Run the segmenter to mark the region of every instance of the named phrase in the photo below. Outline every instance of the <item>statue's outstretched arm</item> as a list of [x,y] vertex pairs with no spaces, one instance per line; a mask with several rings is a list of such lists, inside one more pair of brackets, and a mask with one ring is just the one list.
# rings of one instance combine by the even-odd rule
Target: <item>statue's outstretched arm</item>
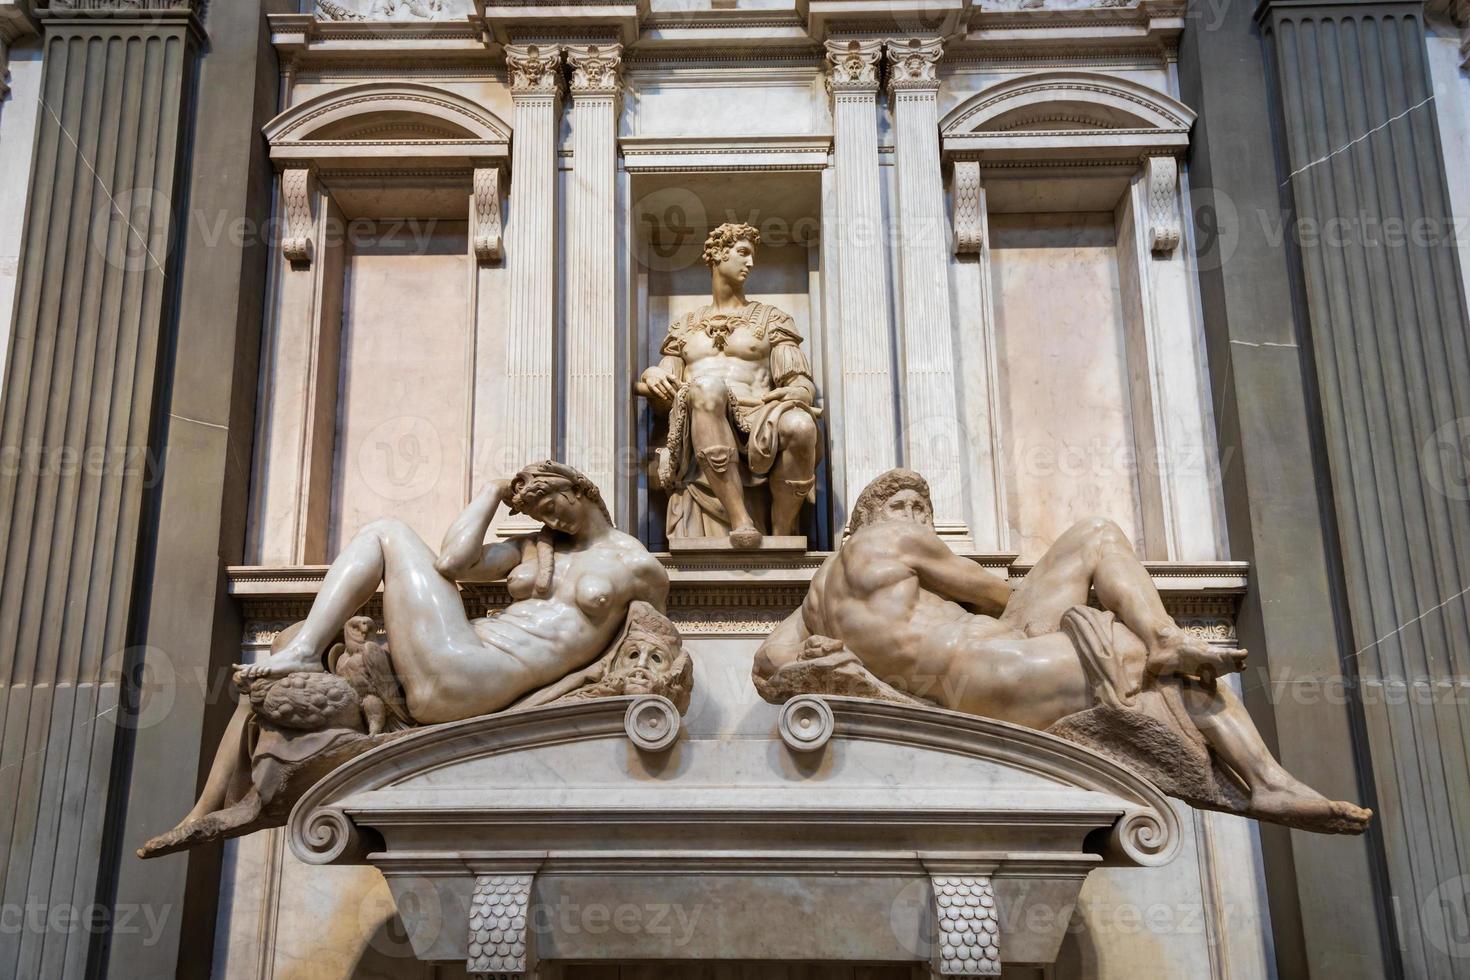
[[919,576],[922,587],[957,602],[969,605],[984,613],[997,615],[1004,610],[1013,592],[1010,583],[974,562],[954,554],[937,535],[921,528],[921,533],[907,535],[903,541],[903,558]]
[[493,581],[505,577],[522,559],[522,549],[519,541],[513,540],[486,545],[485,538],[495,514],[508,491],[509,481],[499,480],[491,483],[469,504],[447,531],[435,566],[441,575],[455,581]]

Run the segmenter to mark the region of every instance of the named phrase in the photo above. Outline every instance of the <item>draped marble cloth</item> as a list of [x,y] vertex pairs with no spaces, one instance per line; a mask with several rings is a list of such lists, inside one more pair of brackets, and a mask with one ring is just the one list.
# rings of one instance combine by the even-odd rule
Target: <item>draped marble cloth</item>
[[[702,475],[693,446],[688,404],[689,396],[688,369],[686,364],[678,393],[669,412],[667,445],[657,451],[658,481],[668,494],[667,533],[669,537],[719,537],[731,531],[724,508]],[[771,344],[769,370],[774,388],[784,387],[801,377],[813,381],[810,363],[801,347],[802,338],[792,318],[771,304],[751,302],[739,313],[716,314],[710,304],[688,313],[672,324],[660,349],[661,356],[682,358],[689,335],[703,332],[719,339],[744,329]],[[800,411],[820,419],[821,410],[796,399],[783,399],[752,406],[738,404],[732,392],[727,409],[742,457],[740,471],[746,491],[747,507],[762,532],[769,532],[769,497],[752,489],[764,487],[780,449],[779,421],[787,412]],[[815,501],[815,486],[806,492],[807,501]]]

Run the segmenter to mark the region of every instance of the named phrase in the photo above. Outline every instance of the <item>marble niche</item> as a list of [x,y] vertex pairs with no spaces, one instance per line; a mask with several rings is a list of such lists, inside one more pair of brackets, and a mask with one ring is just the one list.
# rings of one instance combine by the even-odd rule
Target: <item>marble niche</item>
[[[585,5],[335,2],[270,18],[284,66],[282,114],[266,133],[279,174],[276,208],[284,234],[272,269],[253,480],[250,567],[231,572],[247,623],[241,658],[257,658],[314,597],[324,563],[366,517],[398,517],[432,543],[479,488],[535,458],[566,458],[600,486],[617,523],[657,554],[670,576],[669,611],[695,661],[695,695],[676,746],[663,756],[643,756],[605,716],[568,747],[463,762],[441,786],[566,764],[591,780],[571,789],[537,783],[504,811],[534,827],[574,795],[640,800],[671,790],[685,803],[684,839],[659,841],[687,882],[641,881],[640,905],[670,903],[657,889],[684,888],[686,911],[737,913],[700,872],[700,810],[763,793],[811,816],[825,793],[882,796],[903,776],[938,800],[945,776],[1042,795],[1084,793],[1104,811],[1148,810],[1167,828],[1173,860],[1160,867],[1100,866],[1066,850],[1077,889],[1067,933],[1045,951],[1053,977],[1269,975],[1255,833],[1245,821],[1150,800],[1127,780],[1084,789],[1064,765],[1045,786],[994,760],[970,756],[961,775],[925,752],[875,758],[875,741],[836,734],[823,755],[792,751],[777,707],[760,701],[749,679],[756,648],[800,602],[825,553],[839,546],[854,497],[875,474],[904,462],[932,477],[940,537],[988,567],[1019,576],[1065,526],[1104,511],[1137,543],[1172,616],[1226,644],[1247,569],[1227,561],[1192,274],[1185,257],[1183,155],[1194,115],[1177,101],[1170,53],[1183,19],[1168,2],[938,5],[920,15],[826,3]],[[667,555],[663,501],[647,475],[654,421],[632,387],[674,319],[709,300],[710,278],[698,251],[709,229],[725,221],[754,224],[764,239],[747,297],[788,311],[804,337],[825,414],[808,553],[730,559]],[[288,828],[232,842],[220,922],[218,975],[231,978],[473,976],[459,932],[426,959],[413,909],[440,907],[455,931],[467,927],[478,876],[541,873],[447,854],[388,879],[376,866],[303,861]],[[834,897],[814,890],[794,856],[776,876],[749,856],[790,921],[829,914],[832,936],[871,927],[873,980],[928,969],[930,948],[894,951],[893,907],[917,914],[944,862],[905,857],[884,880]],[[573,964],[607,934],[548,937],[543,976],[574,980],[702,975],[654,967],[647,944],[618,947],[621,964]],[[696,922],[685,950],[737,960],[825,960],[834,950],[770,937],[739,950],[702,933]],[[552,863],[543,896],[595,905],[613,871]],[[361,771],[352,808],[390,825],[393,799]],[[1011,935],[1007,976],[1037,976],[1044,957]],[[500,585],[465,588],[475,615],[509,601]],[[870,734],[887,722],[858,708],[835,707],[838,721]],[[1014,733],[971,729],[992,756]],[[859,976],[855,964],[823,965],[833,980]],[[434,782],[407,759],[397,776]]]

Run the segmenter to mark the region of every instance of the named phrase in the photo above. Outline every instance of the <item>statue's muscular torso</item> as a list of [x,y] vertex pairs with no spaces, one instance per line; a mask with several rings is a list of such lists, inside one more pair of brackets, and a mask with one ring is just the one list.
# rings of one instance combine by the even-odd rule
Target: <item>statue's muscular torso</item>
[[896,521],[862,527],[817,571],[803,606],[803,617],[809,633],[839,638],[878,677],[940,677],[954,658],[974,649],[975,644],[1014,632],[993,617],[978,614],[924,587],[918,569],[937,539],[931,527]]

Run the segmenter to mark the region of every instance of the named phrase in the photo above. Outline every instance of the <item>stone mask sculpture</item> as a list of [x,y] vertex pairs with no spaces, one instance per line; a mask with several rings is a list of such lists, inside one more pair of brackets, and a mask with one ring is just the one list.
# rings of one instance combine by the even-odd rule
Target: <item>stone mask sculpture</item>
[[761,238],[755,228],[742,224],[724,224],[710,232],[703,255],[711,270],[713,302],[673,322],[661,347],[661,361],[644,372],[637,389],[659,412],[668,414],[668,443],[658,451],[657,482],[670,494],[666,524],[669,539],[725,537],[738,549],[758,548],[764,535],[797,536],[801,506],[814,496],[819,447],[815,384],[793,318],[769,304],[746,301],[745,286]]
[[[417,725],[463,720],[504,710],[623,693],[664,693],[683,711],[689,703],[693,668],[672,623],[662,613],[668,590],[668,574],[637,540],[614,528],[598,489],[575,468],[547,460],[484,489],[450,527],[438,556],[402,521],[378,520],[361,529],[328,570],[307,618],[278,635],[267,660],[237,669],[236,684],[243,693],[197,805],[176,828],[146,843],[138,854],[149,857],[279,824],[304,789],[346,759]],[[514,601],[492,617],[470,620],[456,583],[503,580]],[[486,544],[488,529],[502,503],[544,523],[541,532]],[[377,623],[356,614],[381,587],[388,646],[376,643]]]
[[[1066,531],[1013,591],[1009,582],[952,553],[933,529],[927,482],[911,470],[891,470],[865,488],[855,505],[846,542],[818,571],[803,605],[777,628],[757,652],[753,679],[763,698],[776,704],[802,693],[848,694],[943,707],[1044,730],[1120,759],[1184,802],[1322,833],[1363,833],[1372,811],[1324,797],[1289,774],[1272,756],[1235,693],[1216,678],[1244,668],[1245,650],[1218,650],[1182,629],[1169,617],[1149,575],[1119,527],[1104,519],[1085,520]],[[1104,609],[1087,606],[1093,590]]]

